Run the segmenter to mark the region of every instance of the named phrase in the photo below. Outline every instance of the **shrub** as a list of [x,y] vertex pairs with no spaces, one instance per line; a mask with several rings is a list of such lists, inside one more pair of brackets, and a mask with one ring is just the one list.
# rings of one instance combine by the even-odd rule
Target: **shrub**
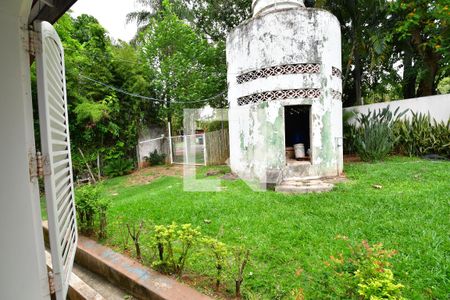
[[399,107],[395,112],[391,112],[389,106],[374,112],[370,111],[366,114],[361,114],[356,118],[359,125],[356,135],[355,143],[357,152],[363,161],[374,161],[383,160],[388,154],[392,152],[396,143],[397,139],[394,135],[393,128],[395,122],[407,112],[407,110],[399,114]]
[[228,251],[228,247],[223,243],[213,238],[206,237],[201,240],[204,244],[210,251],[213,257],[216,270],[216,282],[215,286],[216,290],[219,290],[223,275],[223,272],[226,266],[227,258],[229,254]]
[[331,256],[329,261],[325,261],[325,265],[332,271],[328,275],[323,285],[328,287],[333,294],[341,298],[362,299],[389,299],[398,300],[403,299],[401,292],[403,285],[396,283],[392,271],[389,267],[391,266],[390,260],[396,252],[383,249],[382,244],[370,245],[364,240],[361,244],[354,246],[349,243],[348,245],[350,252],[349,256],[341,253],[337,256]]
[[103,171],[106,176],[111,177],[116,177],[126,175],[130,173],[134,168],[134,164],[132,160],[128,159],[114,159],[116,160],[112,160],[108,161]]
[[106,234],[107,222],[107,211],[110,205],[110,201],[106,199],[102,198],[98,201],[97,206],[97,207],[99,222],[99,228],[98,235],[99,239],[103,239],[106,238],[107,232]]
[[154,228],[155,235],[154,236],[154,245],[156,246],[158,253],[158,260],[153,265],[157,267],[163,272],[176,274],[177,276],[181,277],[191,250],[198,241],[201,234],[199,228],[193,228],[191,224],[185,224],[180,227],[175,223],[170,224],[172,225],[165,226],[161,225]]
[[127,223],[126,225],[128,233],[132,240],[135,246],[136,256],[137,259],[140,260],[142,259],[141,251],[140,238],[143,228],[144,224],[143,220],[142,222],[141,220],[138,227],[136,223],[131,224]]
[[401,120],[397,121],[394,128],[394,134],[398,137],[398,141],[396,147],[399,152],[411,156],[421,156],[429,154],[435,154],[445,156],[450,159],[450,119],[447,123],[441,122],[439,123],[431,119],[430,115],[419,114],[413,113],[411,119]]
[[150,153],[148,157],[145,157],[145,161],[149,163],[152,166],[162,165],[165,163],[166,155],[163,153],[159,154],[156,149],[154,151]]
[[86,185],[76,189],[75,194],[75,198],[78,221],[78,225],[81,232],[90,235],[95,233],[95,228],[96,222],[98,219],[99,227],[99,237],[104,238],[106,234],[106,227],[107,223],[106,218],[106,212],[109,207],[109,202],[101,197],[101,192],[98,186],[90,185]]

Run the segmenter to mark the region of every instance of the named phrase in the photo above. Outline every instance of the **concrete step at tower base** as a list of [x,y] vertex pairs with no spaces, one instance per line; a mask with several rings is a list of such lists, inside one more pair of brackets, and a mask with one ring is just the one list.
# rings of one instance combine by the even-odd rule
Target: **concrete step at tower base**
[[301,180],[293,178],[288,178],[275,187],[275,190],[278,192],[294,194],[316,193],[329,192],[334,188],[334,184],[330,183],[323,182],[322,180],[318,179]]

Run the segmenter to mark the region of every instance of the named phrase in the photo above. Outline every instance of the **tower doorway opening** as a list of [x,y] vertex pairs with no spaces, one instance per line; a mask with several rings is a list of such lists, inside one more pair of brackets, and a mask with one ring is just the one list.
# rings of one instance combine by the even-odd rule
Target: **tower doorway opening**
[[285,106],[285,134],[286,156],[286,160],[287,164],[298,161],[311,162],[311,105],[295,105],[293,106]]

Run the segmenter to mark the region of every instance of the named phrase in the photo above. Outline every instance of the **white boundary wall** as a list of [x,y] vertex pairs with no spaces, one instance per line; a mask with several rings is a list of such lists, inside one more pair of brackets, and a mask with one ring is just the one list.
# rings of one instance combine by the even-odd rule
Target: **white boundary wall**
[[[366,114],[369,110],[373,111],[382,109],[390,105],[390,111],[394,111],[400,106],[400,112],[408,109],[413,112],[417,113],[430,114],[432,118],[439,122],[447,122],[450,118],[450,94],[445,95],[440,95],[427,97],[415,98],[410,99],[379,103],[361,106],[356,106],[352,107],[344,108],[344,112],[353,111]],[[410,111],[406,116],[407,117],[412,115]]]

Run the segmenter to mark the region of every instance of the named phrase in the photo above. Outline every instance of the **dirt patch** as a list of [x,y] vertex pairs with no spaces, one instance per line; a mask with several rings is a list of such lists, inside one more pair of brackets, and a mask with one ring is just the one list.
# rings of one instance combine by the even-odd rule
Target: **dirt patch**
[[361,158],[356,154],[351,154],[347,155],[344,155],[344,163],[351,163],[358,162],[362,162]]
[[128,179],[128,184],[132,186],[135,185],[143,185],[148,184],[157,179],[163,177],[167,176],[176,177],[181,177],[183,173],[183,165],[174,165],[172,166],[158,166],[141,169],[131,174]]

